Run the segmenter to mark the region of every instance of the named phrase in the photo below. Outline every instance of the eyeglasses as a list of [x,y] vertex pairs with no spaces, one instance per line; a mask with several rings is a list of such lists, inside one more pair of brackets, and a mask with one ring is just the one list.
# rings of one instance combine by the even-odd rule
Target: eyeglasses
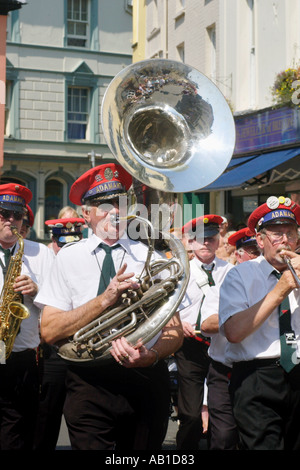
[[23,212],[15,211],[8,210],[0,208],[0,216],[5,219],[8,219],[12,217],[17,221],[21,220],[22,219],[24,215]]
[[298,236],[297,233],[293,232],[284,233],[280,232],[265,232],[266,235],[272,244],[277,245],[275,244],[280,244],[283,240],[284,237],[286,237],[287,241],[292,243],[297,241],[298,240]]

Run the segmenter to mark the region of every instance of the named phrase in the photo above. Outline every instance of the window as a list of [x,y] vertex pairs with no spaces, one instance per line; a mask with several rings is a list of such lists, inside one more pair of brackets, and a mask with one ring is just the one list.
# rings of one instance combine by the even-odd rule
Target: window
[[88,104],[89,94],[89,89],[81,87],[68,87],[68,121],[67,125],[68,131],[68,139],[85,140],[87,139],[88,122],[89,114],[89,108]]
[[88,31],[89,27],[88,18],[88,0],[68,0],[67,21],[67,45],[77,47],[88,47]]
[[[160,26],[159,18],[158,13],[158,7],[157,0],[152,0],[152,1],[149,5],[149,20],[147,23],[149,24],[150,28],[150,38],[152,34],[156,33]],[[147,14],[148,16],[148,12],[147,10]]]
[[5,95],[5,110],[4,133],[5,137],[9,137],[20,138],[20,81],[18,78],[18,70],[16,70],[8,59],[6,59],[6,72]]
[[7,16],[6,29],[6,37],[7,41],[10,41],[12,37],[12,17],[11,12],[8,12]]
[[64,140],[85,140],[96,143],[100,143],[99,120],[99,107],[100,109],[99,98],[100,94],[99,92],[100,84],[98,79],[84,61],[71,73],[66,74],[65,83],[65,92],[66,100],[64,135]]
[[4,130],[4,134],[5,136],[9,136],[10,134],[10,124],[9,126],[10,118],[11,97],[11,82],[9,81],[6,82],[5,99],[5,117]]
[[152,56],[151,55],[151,59],[162,58],[163,58],[163,52],[164,51],[160,50],[157,52]]
[[53,219],[57,219],[57,216],[60,210],[64,206],[63,197],[63,184],[59,181],[55,179],[51,179],[46,181],[45,188],[45,220]]
[[177,46],[177,52],[178,60],[184,63],[185,61],[185,52],[184,43],[183,43]]
[[208,38],[209,38],[207,63],[208,69],[208,74],[210,78],[214,81],[216,80],[216,29],[215,25],[212,26],[208,28],[207,27]]

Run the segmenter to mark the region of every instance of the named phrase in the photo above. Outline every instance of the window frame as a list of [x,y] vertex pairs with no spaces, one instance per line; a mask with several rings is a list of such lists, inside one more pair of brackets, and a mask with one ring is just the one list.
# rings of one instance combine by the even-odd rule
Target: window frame
[[[90,46],[90,29],[91,11],[90,4],[89,0],[71,0],[67,0],[66,9],[66,46],[73,48],[73,47],[78,48],[88,49]],[[69,18],[69,1],[74,5],[75,1],[80,2],[80,7],[82,4],[82,2],[86,2],[86,13],[87,17],[86,20],[81,19]],[[76,25],[85,24],[86,26],[86,35],[74,34],[69,33],[69,22],[73,22],[76,28]],[[85,45],[75,44],[69,44],[69,40],[81,40],[85,41]]]
[[[9,92],[5,91],[6,95],[5,111],[4,134],[4,138],[10,138],[12,137],[18,139],[20,138],[20,88],[19,74],[18,72],[9,61],[10,60],[6,59],[6,88],[9,82]],[[9,99],[9,102],[6,101]]]
[[[100,143],[100,136],[99,111],[100,107],[99,102],[99,89],[100,87],[98,77],[94,75],[90,68],[83,61],[78,68],[71,73],[65,75],[65,118],[64,141],[70,141],[91,143]],[[87,88],[89,92],[88,95],[88,127],[85,139],[70,139],[68,136],[68,90],[70,87],[77,88]]]
[[[90,88],[86,86],[69,85],[67,89],[67,130],[67,139],[74,141],[90,141]],[[69,90],[86,90],[86,107],[87,107],[86,111],[79,110],[69,109]],[[72,124],[85,125],[85,138],[75,137],[70,136],[69,131],[69,125]],[[86,120],[78,121],[69,119],[69,114],[86,114]],[[79,107],[81,104],[82,98],[80,94],[79,99]],[[72,100],[75,98],[73,95]]]

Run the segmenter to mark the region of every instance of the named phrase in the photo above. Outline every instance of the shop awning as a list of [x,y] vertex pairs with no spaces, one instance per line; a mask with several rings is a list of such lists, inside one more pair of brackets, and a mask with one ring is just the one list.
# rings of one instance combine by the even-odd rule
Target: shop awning
[[224,173],[210,185],[202,189],[201,192],[220,190],[230,190],[239,187],[244,183],[254,178],[263,173],[276,167],[294,157],[300,154],[300,147],[299,147],[257,155],[255,155],[248,157],[240,157],[236,159],[232,159],[228,168],[234,166],[234,168]]

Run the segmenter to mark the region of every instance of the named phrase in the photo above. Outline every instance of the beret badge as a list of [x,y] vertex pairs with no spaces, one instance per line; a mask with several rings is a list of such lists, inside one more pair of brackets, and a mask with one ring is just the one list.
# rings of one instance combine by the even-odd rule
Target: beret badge
[[104,172],[104,176],[107,181],[111,181],[113,179],[114,175],[114,174],[111,168],[106,168]]

